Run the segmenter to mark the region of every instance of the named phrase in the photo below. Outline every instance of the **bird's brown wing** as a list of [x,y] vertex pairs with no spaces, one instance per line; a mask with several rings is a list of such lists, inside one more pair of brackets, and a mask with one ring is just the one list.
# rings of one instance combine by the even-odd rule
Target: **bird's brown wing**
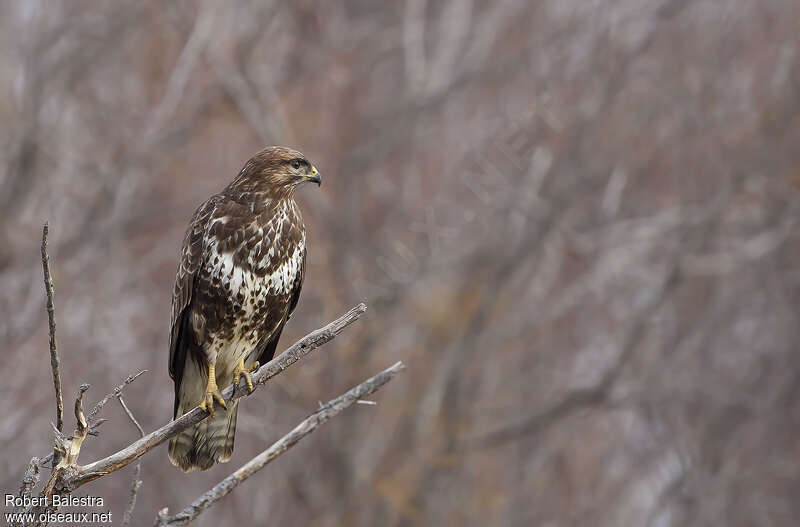
[[295,278],[293,289],[285,321],[289,319],[293,313],[298,303],[304,279],[306,262],[306,249],[304,246],[303,251],[302,259],[299,272]]
[[214,196],[198,208],[191,221],[184,238],[182,247],[181,258],[176,277],[173,294],[169,346],[169,375],[175,381],[176,403],[176,409],[178,397],[188,345],[187,338],[187,331],[190,326],[187,319],[188,307],[192,301],[195,279],[203,262],[204,246],[210,221],[213,217],[219,201],[219,196]]
[[277,345],[284,326],[291,316],[297,305],[300,295],[303,283],[305,271],[306,253],[306,249],[304,248],[300,267],[300,271],[295,278],[287,310],[277,328],[262,342],[257,345],[256,350],[257,359],[261,365],[265,364],[271,360],[274,356]]

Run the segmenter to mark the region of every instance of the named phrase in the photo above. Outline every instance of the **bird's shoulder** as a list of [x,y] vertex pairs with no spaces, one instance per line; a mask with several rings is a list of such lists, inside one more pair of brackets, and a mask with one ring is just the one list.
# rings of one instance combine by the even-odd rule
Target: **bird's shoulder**
[[195,248],[200,251],[194,272],[199,277],[212,277],[230,272],[234,268],[240,268],[243,272],[252,273],[260,277],[275,271],[283,261],[292,256],[304,255],[305,229],[296,203],[292,200],[273,201],[267,198],[256,201],[244,201],[221,195],[212,198],[198,210],[197,217],[198,226],[193,230],[203,237],[195,242],[190,241],[191,253],[195,254]]

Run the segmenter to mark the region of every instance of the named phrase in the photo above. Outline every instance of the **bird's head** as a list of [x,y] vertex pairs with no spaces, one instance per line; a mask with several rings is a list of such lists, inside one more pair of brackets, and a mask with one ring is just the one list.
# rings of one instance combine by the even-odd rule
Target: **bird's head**
[[260,151],[249,160],[229,188],[243,192],[259,192],[275,197],[291,197],[297,187],[306,182],[313,182],[320,186],[322,181],[320,173],[301,152],[286,147],[272,146]]

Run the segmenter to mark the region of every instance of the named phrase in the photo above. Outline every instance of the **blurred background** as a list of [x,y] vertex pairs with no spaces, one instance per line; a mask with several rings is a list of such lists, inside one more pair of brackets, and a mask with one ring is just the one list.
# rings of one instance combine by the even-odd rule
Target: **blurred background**
[[[175,512],[286,432],[324,401],[400,359],[410,368],[374,397],[378,406],[354,406],[280,458],[199,519],[197,525],[261,524],[283,525],[794,526],[800,517],[800,265],[800,4],[794,0],[610,0],[337,2],[33,1],[0,2],[0,422],[0,490],[15,493],[28,459],[51,450],[54,415],[39,248],[42,224],[49,220],[59,346],[68,409],[81,382],[93,385],[86,397],[94,402],[134,371],[150,370],[127,389],[126,401],[147,432],[171,419],[173,391],[166,367],[170,299],[182,236],[195,207],[227,184],[251,155],[268,143],[297,147],[319,166],[326,184],[298,192],[309,236],[308,271],[299,309],[286,329],[279,350],[363,300],[369,312],[335,341],[284,373],[241,405],[234,459],[205,473],[182,474],[168,463],[165,446],[145,457],[134,524],[151,524],[160,507]],[[83,463],[120,449],[138,434],[114,401],[102,413],[109,421],[83,446]],[[78,495],[103,495],[119,524],[131,481],[131,467],[81,489]],[[64,429],[75,427],[69,410]]]

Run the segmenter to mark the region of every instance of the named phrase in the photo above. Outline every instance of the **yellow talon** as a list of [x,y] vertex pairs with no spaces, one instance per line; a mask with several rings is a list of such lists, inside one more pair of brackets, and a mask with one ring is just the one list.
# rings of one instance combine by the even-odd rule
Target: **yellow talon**
[[220,391],[216,383],[215,376],[215,364],[210,364],[208,368],[208,381],[204,399],[199,406],[203,409],[207,410],[212,418],[215,417],[214,403],[215,401],[220,404],[223,408],[227,409],[227,404]]
[[253,384],[250,373],[258,369],[259,365],[259,361],[255,361],[249,368],[245,369],[243,360],[241,360],[234,369],[233,374],[233,383],[235,387],[238,386],[240,380],[243,375],[244,377],[250,393],[252,393],[254,389]]

